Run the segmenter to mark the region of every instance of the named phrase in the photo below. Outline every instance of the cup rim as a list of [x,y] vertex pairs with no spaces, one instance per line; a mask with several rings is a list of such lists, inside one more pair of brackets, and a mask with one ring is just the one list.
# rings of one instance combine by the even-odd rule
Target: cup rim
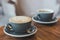
[[[9,18],[9,23],[15,23],[15,24],[24,24],[24,23],[28,23],[32,21],[32,18],[28,16],[22,16],[22,17],[29,17],[31,20],[27,22],[24,22],[24,23],[10,22],[10,19],[14,17]],[[19,17],[19,16],[16,16],[16,17]],[[14,16],[15,17],[15,16]]]
[[31,23],[33,21],[29,21],[31,22],[20,23],[8,22],[9,23],[18,24],[22,24]]
[[[39,9],[36,11],[40,14],[41,13],[45,14],[46,13],[54,13],[54,10],[50,9]],[[39,10],[45,10],[50,12],[39,12]]]

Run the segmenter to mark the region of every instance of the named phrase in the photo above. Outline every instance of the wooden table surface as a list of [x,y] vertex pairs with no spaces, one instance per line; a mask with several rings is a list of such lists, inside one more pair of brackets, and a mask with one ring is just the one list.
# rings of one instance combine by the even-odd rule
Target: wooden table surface
[[33,23],[38,29],[37,33],[34,35],[29,37],[23,38],[16,38],[5,35],[3,31],[3,27],[0,27],[0,40],[60,40],[60,19],[56,24],[52,25],[43,25],[33,22]]

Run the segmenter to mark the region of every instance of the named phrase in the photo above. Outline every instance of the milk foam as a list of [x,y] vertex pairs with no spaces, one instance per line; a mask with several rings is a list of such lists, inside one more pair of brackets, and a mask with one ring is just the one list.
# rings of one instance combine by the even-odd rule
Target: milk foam
[[16,16],[11,18],[10,17],[9,22],[16,23],[26,23],[31,21],[31,18],[26,16]]

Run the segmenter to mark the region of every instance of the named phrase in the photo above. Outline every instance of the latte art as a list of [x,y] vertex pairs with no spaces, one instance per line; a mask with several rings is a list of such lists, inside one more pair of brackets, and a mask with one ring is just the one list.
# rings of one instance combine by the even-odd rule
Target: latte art
[[16,23],[24,23],[32,21],[31,20],[31,18],[26,16],[16,16],[11,18],[10,17],[9,22]]

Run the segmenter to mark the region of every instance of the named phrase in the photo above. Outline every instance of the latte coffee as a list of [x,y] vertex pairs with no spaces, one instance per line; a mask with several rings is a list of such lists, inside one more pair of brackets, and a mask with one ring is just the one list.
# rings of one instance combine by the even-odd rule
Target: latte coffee
[[39,12],[49,12],[51,11],[45,10],[39,10]]
[[37,10],[37,12],[42,13],[47,13],[45,14],[49,13],[47,14],[52,13],[55,11],[48,9],[41,9]]
[[38,15],[37,13],[37,15],[39,20],[44,22],[48,22],[52,21],[54,14],[54,10],[48,9],[41,9],[37,10]]
[[11,18],[10,17],[9,22],[16,23],[26,23],[31,21],[31,18],[26,16],[16,16]]
[[[14,31],[16,33],[25,33],[31,26],[31,21],[32,19],[30,17],[26,16],[16,16],[14,17],[13,17],[9,19],[9,23],[7,24],[7,28],[11,31]],[[11,30],[11,29],[12,29],[13,30]]]

